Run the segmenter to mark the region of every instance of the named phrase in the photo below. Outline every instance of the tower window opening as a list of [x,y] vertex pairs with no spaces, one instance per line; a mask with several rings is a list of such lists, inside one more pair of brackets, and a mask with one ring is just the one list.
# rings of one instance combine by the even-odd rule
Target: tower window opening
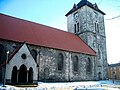
[[76,34],[77,33],[76,28],[76,24],[74,24],[74,33]]
[[95,29],[96,33],[99,33],[99,25],[96,21],[95,25]]
[[79,32],[79,23],[77,23],[77,32]]
[[77,24],[74,24],[74,32],[75,34],[79,32],[79,23],[75,23]]

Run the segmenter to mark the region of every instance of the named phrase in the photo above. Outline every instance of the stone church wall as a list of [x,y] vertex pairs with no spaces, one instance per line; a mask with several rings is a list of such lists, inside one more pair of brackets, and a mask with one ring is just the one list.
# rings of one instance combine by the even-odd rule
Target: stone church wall
[[[39,76],[40,80],[48,79],[52,80],[52,79],[56,81],[73,81],[88,80],[93,80],[94,78],[94,57],[92,56],[90,56],[82,54],[74,53],[58,50],[53,49],[45,48],[42,47],[40,51],[40,58],[39,67],[40,65],[39,70]],[[57,69],[57,65],[58,55],[60,53],[62,53],[64,57],[64,62],[63,69],[62,71],[58,71]],[[72,58],[75,56],[77,56],[79,60],[79,69],[77,73],[75,72],[73,72],[73,63]],[[86,65],[87,59],[89,56],[92,60],[91,59],[92,63],[91,67],[92,71],[91,69],[92,73],[90,74],[85,74],[87,73],[86,69]],[[46,67],[49,71],[48,76],[45,75],[45,71]]]
[[[37,59],[36,61],[38,69],[39,67],[38,72],[38,80],[41,81],[74,81],[91,80],[95,80],[95,56],[92,56],[84,54],[77,53],[65,51],[49,48],[43,47],[32,45],[27,45],[29,50],[30,50],[30,53],[33,49],[37,51]],[[6,50],[10,50],[10,54],[12,54],[15,49],[16,48],[21,47],[19,46],[23,44],[21,43],[19,43],[7,41],[1,40],[0,42],[5,46]],[[57,62],[58,60],[58,55],[61,54],[63,55],[63,70],[61,71],[58,70]],[[73,69],[73,60],[74,56],[77,56],[78,58],[78,72],[74,72]],[[91,72],[89,73],[87,73],[87,69],[86,71],[87,65],[87,59],[90,58],[91,60]]]

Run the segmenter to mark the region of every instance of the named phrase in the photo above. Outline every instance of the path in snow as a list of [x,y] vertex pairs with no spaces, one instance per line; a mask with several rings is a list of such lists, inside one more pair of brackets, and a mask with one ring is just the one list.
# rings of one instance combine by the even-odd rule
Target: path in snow
[[[88,81],[84,82],[75,82],[61,83],[45,83],[39,82],[37,87],[24,87],[26,88],[22,87],[16,87],[8,85],[5,86],[7,87],[2,87],[2,83],[0,86],[0,90],[120,90],[120,89],[114,88],[113,89],[111,86],[115,86],[115,84],[114,85],[112,81],[105,80],[107,81],[90,81],[86,82]],[[120,82],[116,82],[116,84],[119,84],[120,84]],[[120,85],[118,86],[119,88]],[[109,87],[110,87],[111,87],[110,89]]]

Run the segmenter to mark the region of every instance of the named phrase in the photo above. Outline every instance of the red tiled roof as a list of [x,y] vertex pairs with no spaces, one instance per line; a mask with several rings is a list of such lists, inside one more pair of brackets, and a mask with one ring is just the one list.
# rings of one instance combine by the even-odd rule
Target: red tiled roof
[[35,23],[20,19],[9,16],[2,14],[0,14],[0,39],[10,40],[20,42],[26,42],[26,43],[35,45],[47,47],[52,48],[63,50],[75,52],[88,54],[93,55],[95,55],[95,51],[93,50],[87,45],[77,36],[71,33],[67,32],[54,28],[50,27]]

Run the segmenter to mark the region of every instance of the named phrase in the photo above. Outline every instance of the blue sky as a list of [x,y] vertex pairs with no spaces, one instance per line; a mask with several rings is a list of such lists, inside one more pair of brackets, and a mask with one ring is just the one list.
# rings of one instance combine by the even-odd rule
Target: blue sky
[[[76,4],[81,1],[79,0],[0,0],[0,12],[5,14],[9,15],[23,19],[35,22],[49,26],[61,29],[67,31],[67,21],[65,15],[73,6],[74,3],[76,3]],[[100,9],[106,13],[105,17],[105,24],[107,39],[107,46],[108,62],[111,63],[116,63],[120,61],[120,57],[119,53],[120,49],[120,41],[119,43],[120,33],[119,27],[120,23],[120,18],[115,19],[111,20],[106,20],[107,19],[120,15],[120,0],[87,0],[90,1],[92,3],[97,3]]]

